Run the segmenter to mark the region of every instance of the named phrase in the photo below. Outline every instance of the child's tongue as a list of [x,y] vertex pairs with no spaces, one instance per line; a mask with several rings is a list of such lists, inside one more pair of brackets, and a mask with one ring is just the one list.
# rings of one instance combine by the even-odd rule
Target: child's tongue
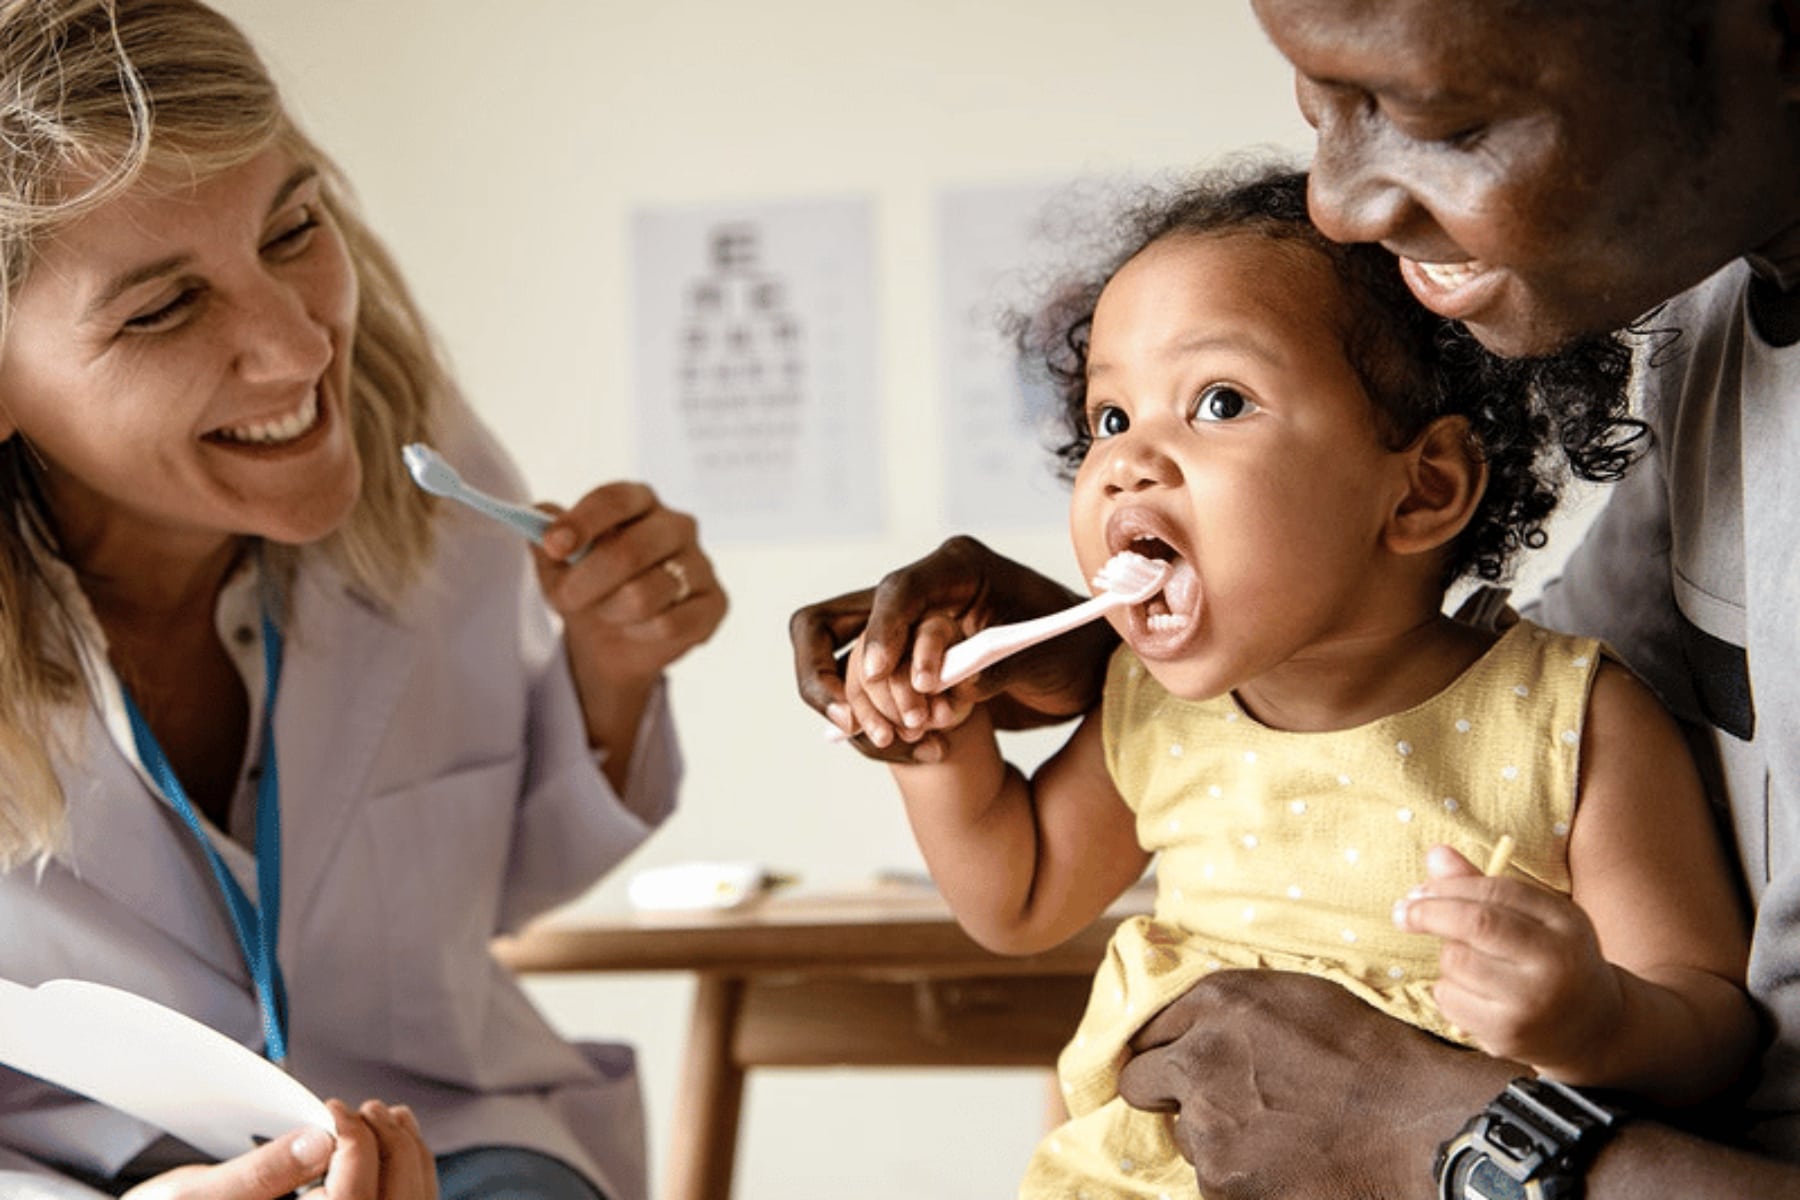
[[1201,601],[1201,588],[1197,574],[1186,558],[1177,557],[1171,560],[1172,571],[1163,586],[1160,599],[1168,612],[1192,618],[1197,616]]

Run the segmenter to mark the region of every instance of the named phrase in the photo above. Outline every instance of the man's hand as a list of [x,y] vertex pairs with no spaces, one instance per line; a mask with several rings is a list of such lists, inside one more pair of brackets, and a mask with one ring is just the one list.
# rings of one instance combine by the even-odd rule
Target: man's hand
[[1434,1151],[1525,1068],[1451,1046],[1373,1009],[1334,983],[1304,975],[1270,971],[1225,971],[1208,976],[1152,1019],[1134,1040],[1118,1084],[1123,1099],[1138,1108],[1176,1114],[1172,1133],[1183,1155],[1194,1164],[1200,1190],[1208,1199],[1435,1200]]
[[[1065,587],[967,537],[955,537],[924,558],[890,573],[877,585],[803,607],[789,620],[797,686],[802,700],[847,733],[863,733],[839,672],[837,652],[859,637],[864,684],[882,686],[897,669],[907,670],[907,688],[893,694],[923,708],[935,692],[946,648],[982,629],[1059,611],[1082,599]],[[1098,702],[1106,662],[1118,638],[1105,622],[1094,622],[1043,646],[1008,658],[953,689],[948,702],[964,712],[972,704],[985,703],[997,729],[1021,729],[1053,724],[1085,712]],[[855,743],[868,756],[886,760],[935,762],[942,758],[942,736],[929,732],[912,742],[896,736],[883,748],[860,736]],[[929,728],[931,714],[922,710],[910,728]]]

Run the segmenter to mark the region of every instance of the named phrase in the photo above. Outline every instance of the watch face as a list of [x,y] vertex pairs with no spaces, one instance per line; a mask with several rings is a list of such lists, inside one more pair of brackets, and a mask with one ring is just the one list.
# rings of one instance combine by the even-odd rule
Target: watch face
[[1491,1160],[1483,1156],[1475,1156],[1462,1179],[1461,1200],[1525,1200],[1528,1194],[1525,1185],[1510,1176]]

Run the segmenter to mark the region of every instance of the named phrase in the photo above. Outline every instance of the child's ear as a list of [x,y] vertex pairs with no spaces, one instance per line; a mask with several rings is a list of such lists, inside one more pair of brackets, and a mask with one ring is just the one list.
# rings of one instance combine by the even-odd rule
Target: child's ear
[[1450,415],[1435,420],[1405,451],[1408,486],[1388,519],[1384,542],[1392,552],[1404,555],[1427,553],[1453,541],[1472,519],[1487,483],[1487,466],[1470,435],[1467,418]]

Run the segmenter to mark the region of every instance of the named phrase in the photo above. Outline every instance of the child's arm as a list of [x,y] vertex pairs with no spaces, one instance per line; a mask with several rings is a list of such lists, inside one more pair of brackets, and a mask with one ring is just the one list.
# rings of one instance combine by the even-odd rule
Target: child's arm
[[1002,758],[986,706],[978,706],[964,723],[948,732],[942,762],[890,765],[903,796],[911,826],[933,876],[961,924],[974,940],[999,953],[1027,954],[1052,947],[1083,929],[1144,872],[1150,858],[1137,841],[1134,815],[1120,797],[1104,764],[1099,712],[1089,713],[1067,743],[1029,779]]
[[1516,879],[1484,879],[1470,863],[1444,848],[1434,850],[1425,898],[1404,905],[1403,927],[1445,937],[1437,995],[1446,1016],[1471,1034],[1490,1053],[1532,1063],[1541,1073],[1568,1083],[1619,1087],[1667,1104],[1691,1104],[1716,1094],[1737,1081],[1757,1042],[1758,1024],[1742,987],[1748,951],[1744,918],[1694,763],[1676,724],[1645,687],[1623,669],[1607,663],[1596,678],[1584,732],[1578,803],[1568,845],[1573,903]]

